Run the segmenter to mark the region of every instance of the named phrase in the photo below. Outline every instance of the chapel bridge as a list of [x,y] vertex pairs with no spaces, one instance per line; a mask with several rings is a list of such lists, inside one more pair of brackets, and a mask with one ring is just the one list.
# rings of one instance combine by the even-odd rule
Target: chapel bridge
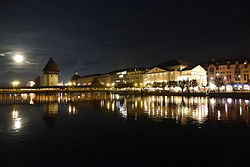
[[64,93],[85,92],[111,92],[115,91],[110,88],[102,88],[84,87],[79,86],[77,87],[59,86],[51,86],[49,87],[14,87],[16,88],[10,87],[0,87],[0,94],[18,93],[53,93],[51,92],[58,93]]
[[112,88],[100,88],[81,86],[74,87],[70,86],[52,86],[48,87],[0,87],[0,94],[13,94],[34,93],[43,93],[47,94],[56,93],[102,93],[100,92],[107,93],[125,95],[153,95],[160,96],[158,95],[171,96],[201,96],[218,97],[222,97],[243,98],[250,98],[250,92],[238,92],[222,93],[224,92],[216,93],[206,93],[202,92],[198,93],[183,93],[175,92],[159,91],[149,92],[145,90],[141,89],[142,90],[128,90]]

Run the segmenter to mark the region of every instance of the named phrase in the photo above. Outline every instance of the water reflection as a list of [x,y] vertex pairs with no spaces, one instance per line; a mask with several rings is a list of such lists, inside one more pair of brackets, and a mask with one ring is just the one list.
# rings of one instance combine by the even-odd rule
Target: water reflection
[[21,119],[19,115],[19,113],[16,109],[16,107],[14,107],[12,111],[12,116],[13,124],[12,129],[18,131],[21,127]]
[[[85,109],[90,109],[96,111],[107,111],[119,117],[123,120],[133,119],[137,121],[141,119],[162,120],[173,120],[179,124],[186,125],[192,123],[199,124],[203,124],[209,121],[225,121],[235,123],[243,122],[248,123],[250,119],[249,112],[249,100],[245,99],[220,98],[198,97],[165,96],[121,96],[112,94],[96,93],[93,94],[89,93],[76,93],[74,94],[61,93],[57,94],[32,94],[10,95],[0,95],[0,104],[8,104],[15,105],[24,104],[37,106],[42,105],[43,107],[43,118],[46,124],[49,128],[53,128],[56,124],[60,114],[59,106],[64,106],[69,116],[73,115],[77,116],[79,112]],[[21,128],[21,119],[16,108],[14,107],[12,114],[12,118],[14,122],[13,129],[17,130]]]
[[[108,110],[115,111],[119,111],[122,118],[133,118],[136,120],[141,117],[141,118],[160,119],[174,119],[177,123],[186,124],[191,118],[199,123],[203,123],[207,119],[208,113],[208,99],[203,97],[192,97],[190,98],[173,96],[169,97],[165,96],[149,96],[147,97],[124,97],[119,99],[113,98],[106,100],[106,105],[102,104],[105,102],[101,101],[101,106],[106,108]],[[116,104],[114,109],[110,108],[110,104]]]
[[[224,98],[218,99],[206,97],[192,97],[170,96],[171,97],[163,96],[158,96],[136,97],[131,96],[116,98],[112,96],[111,98],[101,101],[100,104],[101,107],[113,112],[118,112],[121,118],[126,119],[133,119],[148,118],[154,120],[158,120],[171,119],[176,121],[176,122],[184,125],[190,123],[194,123],[203,124],[207,121],[225,121],[244,122],[249,123],[249,100],[240,99]],[[116,107],[109,107],[114,106]]]
[[76,106],[73,104],[69,104],[68,109],[69,116],[70,115],[76,115],[78,110]]
[[58,103],[54,103],[56,102],[52,103],[46,103],[44,106],[44,111],[43,118],[47,126],[52,129],[55,125],[57,121],[59,116],[58,107]]

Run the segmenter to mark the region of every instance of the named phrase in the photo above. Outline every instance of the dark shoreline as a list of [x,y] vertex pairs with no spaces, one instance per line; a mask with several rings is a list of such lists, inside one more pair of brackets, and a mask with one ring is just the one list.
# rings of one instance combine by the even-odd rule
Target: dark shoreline
[[149,96],[175,96],[196,97],[206,97],[204,96],[213,97],[219,97],[244,98],[250,98],[250,92],[221,92],[219,93],[215,92],[211,93],[207,93],[201,92],[203,93],[191,92],[190,93],[184,92],[185,93],[177,92],[164,92],[160,91],[158,92],[138,91],[137,90],[127,91],[114,90],[98,88],[71,88],[65,87],[43,88],[29,88],[25,87],[27,88],[16,88],[18,89],[4,88],[0,89],[0,94],[12,94],[33,93],[43,93],[47,94],[56,93],[106,93],[111,94],[128,95]]
[[250,92],[240,92],[235,93],[231,92],[225,93],[226,92],[220,93],[181,93],[163,92],[142,92],[128,91],[126,92],[118,91],[117,94],[122,95],[140,95],[145,96],[149,95],[156,96],[178,96],[195,97],[206,97],[204,96],[213,97],[223,97],[240,98],[250,98]]

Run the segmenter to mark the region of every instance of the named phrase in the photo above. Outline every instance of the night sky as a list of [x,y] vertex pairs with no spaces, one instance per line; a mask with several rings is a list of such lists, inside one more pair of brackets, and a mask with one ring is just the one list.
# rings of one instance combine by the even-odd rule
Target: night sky
[[[61,71],[60,80],[67,81],[73,74],[75,70],[79,71],[80,75],[86,75],[96,73],[103,73],[122,68],[138,66],[151,66],[170,59],[177,59],[185,61],[192,64],[214,57],[249,55],[250,51],[250,42],[249,38],[250,30],[250,4],[248,0],[226,0],[222,1],[204,0],[191,1],[183,0],[167,1],[131,0],[116,0],[112,1],[108,0],[57,1],[15,0],[1,0],[0,5],[0,68],[0,79],[4,80],[6,72],[11,71],[17,73],[25,72],[34,73],[34,75],[41,74],[41,70],[51,56],[53,57]],[[13,62],[12,57],[15,53],[19,53],[25,56],[25,62],[19,65]]]

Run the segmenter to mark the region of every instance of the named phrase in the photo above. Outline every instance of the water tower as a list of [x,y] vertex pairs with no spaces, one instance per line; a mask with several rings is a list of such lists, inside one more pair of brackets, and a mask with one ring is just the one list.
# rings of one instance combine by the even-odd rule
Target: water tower
[[59,70],[58,66],[57,66],[52,58],[50,58],[48,62],[44,68],[43,71],[44,75],[44,79],[43,86],[58,86],[58,80]]

